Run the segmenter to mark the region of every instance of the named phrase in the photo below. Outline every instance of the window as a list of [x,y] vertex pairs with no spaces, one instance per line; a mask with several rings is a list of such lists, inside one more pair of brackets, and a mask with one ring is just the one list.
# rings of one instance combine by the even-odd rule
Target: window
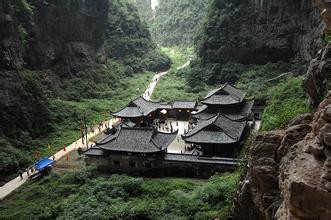
[[129,161],[129,166],[132,167],[136,167],[136,162],[134,161]]
[[151,162],[145,162],[144,166],[145,164],[145,168],[151,168],[152,166]]
[[119,167],[120,165],[120,161],[118,161],[114,160],[114,165],[115,167]]

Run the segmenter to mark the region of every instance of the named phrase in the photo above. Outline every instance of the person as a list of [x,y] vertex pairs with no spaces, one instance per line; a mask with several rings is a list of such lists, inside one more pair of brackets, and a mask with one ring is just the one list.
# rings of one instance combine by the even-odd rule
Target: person
[[22,181],[23,178],[23,175],[21,171],[19,169],[19,175]]
[[27,175],[28,177],[29,175],[29,168],[26,169]]
[[52,156],[53,161],[55,161],[55,155]]

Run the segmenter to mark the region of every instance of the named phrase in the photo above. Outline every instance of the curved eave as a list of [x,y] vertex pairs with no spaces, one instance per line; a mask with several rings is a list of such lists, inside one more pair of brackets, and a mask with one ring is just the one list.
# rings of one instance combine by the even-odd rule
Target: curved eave
[[124,115],[113,113],[112,115],[119,118],[135,118],[146,117],[143,115]]
[[186,143],[199,144],[220,144],[218,145],[227,144],[233,144],[238,143],[241,141],[226,142],[220,142],[222,143],[218,142],[211,142],[197,141],[193,141],[187,140],[183,138],[183,139]]
[[101,146],[97,146],[100,148],[106,151],[117,152],[133,153],[141,153],[148,154],[157,153],[164,152],[164,150],[156,149],[158,150],[152,151],[142,151],[128,150],[116,149],[103,147]]
[[225,106],[223,105],[232,105],[239,104],[243,101],[234,101],[230,103],[229,102],[227,103],[217,103],[205,101],[202,100],[201,103],[207,105],[217,106],[221,105]]

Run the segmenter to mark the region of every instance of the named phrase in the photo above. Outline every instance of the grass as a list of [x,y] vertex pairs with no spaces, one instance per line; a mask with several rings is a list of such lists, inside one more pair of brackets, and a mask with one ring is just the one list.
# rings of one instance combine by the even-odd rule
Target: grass
[[193,47],[187,47],[179,46],[177,47],[172,47],[170,48],[166,47],[162,47],[161,50],[163,52],[170,58],[172,62],[172,66],[171,67],[172,69],[176,69],[181,66],[189,60],[189,58],[193,56],[194,52],[194,51]]
[[171,71],[166,75],[162,77],[162,79],[157,86],[152,96],[153,101],[154,100],[161,101],[173,101],[178,100],[195,101],[202,98],[207,94],[209,88],[205,88],[204,90],[197,92],[192,91],[192,90],[187,83],[185,79],[177,74],[177,71],[173,70],[174,71]]
[[[51,100],[51,104],[50,108],[52,113],[52,116],[55,120],[55,131],[43,139],[39,140],[41,146],[40,146],[38,150],[41,156],[52,154],[63,148],[64,145],[69,145],[80,137],[80,130],[79,128],[80,122],[85,116],[88,126],[88,127],[93,126],[110,118],[110,113],[118,110],[125,106],[128,102],[138,96],[136,91],[138,87],[142,93],[147,87],[153,75],[152,73],[147,72],[143,74],[137,74],[131,77],[124,77],[120,79],[120,83],[126,86],[118,86],[114,89],[108,92],[112,92],[111,99],[83,99],[80,101],[67,101],[59,99]],[[48,143],[52,146],[51,150],[48,149]]]
[[192,57],[193,52],[193,48],[189,47],[185,48],[186,47],[175,47],[173,48],[162,48],[162,51],[166,53],[171,59],[173,64],[170,71],[164,76],[163,76],[161,80],[156,87],[151,99],[158,101],[165,101],[169,102],[171,101],[180,100],[195,101],[205,96],[207,93],[208,88],[204,88],[198,92],[194,91],[187,83],[180,70],[176,69],[181,66],[188,61],[190,57]]
[[17,190],[11,196],[0,202],[0,213],[1,219],[12,219],[16,218],[35,219],[57,218],[62,219],[167,219],[171,218],[176,219],[211,219],[217,217],[224,217],[228,215],[232,205],[232,199],[234,195],[239,178],[239,174],[237,173],[218,175],[212,177],[207,181],[201,181],[178,178],[150,179],[137,178],[129,177],[125,175],[113,175],[109,177],[95,177],[91,174],[95,172],[88,170],[83,171],[62,173],[61,175],[54,173],[37,181],[33,181],[26,184],[25,187]]
[[302,86],[302,77],[295,77],[282,82],[270,89],[269,89],[268,93],[269,99],[263,115],[262,122],[262,130],[271,130],[276,128],[280,128],[284,126],[293,118],[299,114],[304,113],[310,112],[308,100],[305,96]]

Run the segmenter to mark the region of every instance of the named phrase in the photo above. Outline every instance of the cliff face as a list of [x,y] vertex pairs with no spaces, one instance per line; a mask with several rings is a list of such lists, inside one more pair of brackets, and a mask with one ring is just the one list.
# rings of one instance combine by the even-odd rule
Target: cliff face
[[275,131],[259,133],[250,148],[248,170],[246,177],[242,183],[240,191],[238,194],[235,211],[234,210],[235,219],[302,219],[331,219],[331,156],[330,151],[331,105],[331,95],[329,95],[319,106],[318,110],[314,115],[308,114],[299,116],[290,123],[285,131]]
[[281,60],[287,62],[292,58],[297,57],[307,62],[311,60],[314,55],[323,45],[323,41],[321,38],[325,25],[319,14],[319,10],[313,7],[311,0],[297,0],[289,1],[285,0],[271,1],[260,0],[238,1],[228,1],[214,1],[209,12],[208,21],[204,32],[205,36],[200,44],[200,56],[204,63],[215,63],[238,62],[246,64],[264,64],[268,62],[276,62]]
[[22,54],[22,50],[23,50],[21,41],[19,37],[18,31],[19,23],[18,19],[16,15],[17,11],[15,9],[14,4],[14,0],[10,0],[8,1],[0,1],[0,27],[1,25],[0,32],[0,70],[4,69],[8,70],[9,69],[13,69],[20,68],[23,63]]
[[[2,53],[0,59],[1,69],[12,69],[21,68],[23,64],[27,67],[34,69],[47,68],[55,68],[60,73],[64,74],[76,71],[76,66],[82,63],[89,63],[94,62],[101,63],[105,62],[104,45],[105,28],[108,15],[108,0],[98,0],[100,1],[88,0],[80,1],[66,0],[46,1],[38,0],[31,4],[22,4],[23,1],[1,1],[0,8],[0,17],[1,27],[0,38]],[[22,14],[27,16],[21,17]]]
[[[305,91],[309,99],[312,106],[316,107],[319,103],[325,94],[329,87],[328,81],[331,80],[331,45],[329,44],[322,48],[319,52],[310,63],[310,65],[305,77],[304,84]],[[331,3],[326,2],[322,0],[314,0],[315,4],[320,10],[323,18],[326,24],[325,34],[328,39],[331,32]]]

